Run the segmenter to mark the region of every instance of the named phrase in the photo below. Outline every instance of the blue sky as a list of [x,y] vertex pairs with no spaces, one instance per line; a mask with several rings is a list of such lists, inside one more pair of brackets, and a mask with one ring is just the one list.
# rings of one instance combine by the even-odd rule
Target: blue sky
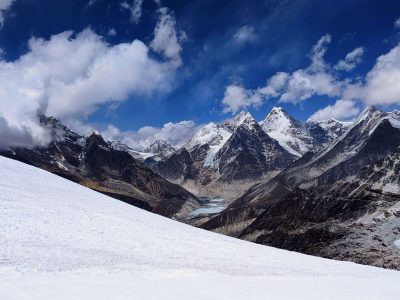
[[[74,0],[64,1],[42,0],[0,0],[11,3],[2,12],[2,27],[0,31],[0,45],[3,63],[15,63],[25,55],[34,51],[28,42],[32,37],[44,39],[39,48],[55,35],[71,30],[71,35],[66,40],[83,40],[76,37],[82,31],[90,29],[92,35],[101,39],[103,44],[98,46],[109,49],[122,43],[131,43],[136,38],[148,47],[148,59],[162,64],[167,61],[169,70],[160,65],[161,72],[166,72],[154,85],[164,85],[160,88],[153,86],[146,90],[125,87],[124,95],[110,92],[104,100],[83,106],[82,113],[65,108],[69,99],[64,97],[64,104],[58,106],[52,105],[52,100],[39,100],[50,104],[47,113],[52,112],[80,127],[95,127],[106,132],[110,125],[121,135],[135,135],[139,129],[148,126],[144,137],[158,132],[168,122],[190,121],[193,128],[207,122],[225,120],[241,109],[249,110],[257,120],[262,120],[273,106],[282,106],[294,117],[303,121],[328,105],[332,107],[316,116],[323,117],[329,115],[344,119],[352,119],[366,104],[373,104],[387,110],[396,108],[400,100],[375,100],[381,96],[365,100],[361,98],[374,93],[372,83],[368,86],[367,75],[377,63],[377,58],[388,53],[399,45],[400,29],[394,23],[400,18],[400,2],[395,0],[355,0],[235,1],[195,0],[191,1],[115,0]],[[313,87],[308,96],[303,96],[308,91],[290,91],[295,97],[282,97],[294,81],[296,69],[313,82],[328,74],[335,90],[324,86]],[[163,18],[173,31],[166,37],[174,39],[168,55],[165,49],[165,43],[156,47],[154,42],[157,28]],[[286,74],[285,85],[272,93],[265,94],[262,89],[279,72]],[[323,67],[311,64],[313,47],[324,37],[329,37],[329,41],[322,44]],[[336,64],[355,49],[360,50],[346,70],[339,70]],[[2,115],[10,123],[17,118]],[[145,69],[143,76],[155,77],[155,73],[147,74]],[[128,69],[124,76],[131,76]],[[49,56],[40,56],[44,61]],[[58,94],[52,86],[51,92]],[[31,68],[24,67],[23,73]],[[346,100],[335,105],[337,101]]]

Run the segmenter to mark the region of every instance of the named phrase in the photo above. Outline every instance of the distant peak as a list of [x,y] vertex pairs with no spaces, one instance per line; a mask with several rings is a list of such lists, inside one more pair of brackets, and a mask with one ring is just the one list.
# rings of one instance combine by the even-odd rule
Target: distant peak
[[163,139],[158,139],[154,141],[151,146],[156,145],[170,145],[170,144],[167,140]]
[[235,121],[237,123],[241,123],[246,120],[253,120],[253,119],[252,115],[248,112],[244,111],[241,111],[237,116],[236,114]]
[[374,106],[367,106],[363,111],[361,114],[363,115],[364,114],[371,113],[379,110]]
[[374,106],[367,106],[361,113],[359,117],[359,120],[361,120],[367,117],[376,112],[381,112]]
[[144,152],[148,153],[152,153],[157,154],[161,156],[165,156],[165,157],[171,154],[176,151],[174,147],[165,139],[157,139],[149,146],[143,150]]
[[292,118],[282,107],[273,107],[271,111],[269,113],[266,118],[271,118],[284,117],[289,119],[293,119]]
[[286,111],[281,107],[273,107],[270,113],[285,113],[286,115]]

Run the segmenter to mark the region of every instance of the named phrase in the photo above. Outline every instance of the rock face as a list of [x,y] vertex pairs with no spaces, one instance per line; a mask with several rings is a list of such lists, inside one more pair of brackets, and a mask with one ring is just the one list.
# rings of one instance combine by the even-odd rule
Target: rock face
[[168,141],[164,140],[156,140],[155,142],[145,149],[144,150],[143,152],[147,153],[151,153],[158,156],[162,158],[165,158],[176,152],[176,150]]
[[158,159],[154,157],[146,159],[144,163],[153,170],[169,180],[189,188],[197,193],[215,195],[225,198],[234,198],[252,185],[272,177],[307,153],[318,151],[334,142],[338,137],[348,129],[350,123],[342,122],[332,119],[324,121],[302,123],[296,120],[281,108],[277,107],[272,109],[263,122],[257,123],[249,112],[241,112],[233,119],[222,124],[210,123],[202,127],[184,146],[175,153],[165,158]]
[[131,204],[162,215],[175,218],[184,218],[189,211],[198,206],[198,199],[183,188],[169,182],[153,172],[134,158],[130,152],[114,143],[106,142],[97,132],[88,137],[83,137],[73,132],[55,118],[47,118],[41,115],[41,123],[52,132],[52,142],[46,147],[29,149],[25,148],[17,148],[2,152],[1,154],[30,164],[44,169]]
[[[297,158],[281,147],[277,141],[268,136],[249,113],[242,112],[231,121],[221,124],[210,123],[202,127],[184,147],[152,167],[157,172],[162,176],[176,183],[183,184],[190,182],[198,191],[202,187],[219,187],[239,184],[239,182],[252,182],[260,180],[269,173],[282,170]],[[216,193],[214,188],[211,193]]]
[[332,144],[317,153],[308,153],[273,178],[254,186],[232,203],[227,210],[203,224],[203,228],[223,233],[259,243],[320,256],[400,269],[399,251],[394,242],[399,239],[400,219],[400,187],[399,183],[400,153],[400,124],[394,116],[369,107],[360,116],[349,129]]
[[334,119],[330,119],[325,121],[309,121],[305,123],[302,123],[289,115],[286,111],[279,107],[274,107],[264,120],[260,123],[263,129],[269,136],[278,141],[281,146],[290,153],[296,156],[300,157],[309,152],[316,152],[331,143],[345,132],[351,123],[343,122]]
[[245,115],[236,117],[235,124],[237,127],[232,135],[219,151],[217,157],[220,176],[220,180],[228,182],[236,180],[246,180],[256,178],[260,178],[266,173],[282,169],[295,160],[295,157],[279,145],[277,141],[271,138],[251,116],[249,113]]
[[279,201],[268,205],[262,214],[257,217],[240,235],[246,239],[246,234],[258,243],[319,256],[347,260],[383,267],[400,269],[400,261],[399,250],[394,241],[399,240],[400,228],[400,180],[398,175],[400,171],[400,147],[385,158],[360,170],[358,174],[333,183],[307,189],[298,188]]

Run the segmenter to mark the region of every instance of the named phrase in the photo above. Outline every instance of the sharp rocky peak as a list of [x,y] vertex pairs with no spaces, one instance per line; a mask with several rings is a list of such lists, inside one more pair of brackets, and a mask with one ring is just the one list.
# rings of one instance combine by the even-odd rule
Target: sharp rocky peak
[[266,117],[261,123],[263,127],[263,128],[267,133],[270,131],[276,130],[280,128],[287,128],[291,127],[300,128],[302,127],[302,123],[296,120],[287,113],[283,108],[279,107],[274,107]]
[[237,115],[236,115],[233,121],[233,125],[234,129],[237,129],[240,125],[245,124],[249,126],[251,126],[255,124],[256,122],[252,115],[248,112],[242,111]]
[[165,157],[175,152],[176,150],[167,140],[163,139],[159,139],[154,142],[148,147],[144,149],[144,152],[148,153],[152,153]]

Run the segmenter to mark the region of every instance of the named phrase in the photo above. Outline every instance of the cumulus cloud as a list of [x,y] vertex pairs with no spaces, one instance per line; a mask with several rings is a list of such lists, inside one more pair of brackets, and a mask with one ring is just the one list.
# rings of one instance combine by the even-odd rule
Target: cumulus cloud
[[175,28],[176,22],[175,18],[168,8],[163,7],[163,8],[158,9],[159,16],[159,20],[155,28],[154,33],[154,37],[149,46],[156,52],[162,55],[173,62],[176,66],[180,66],[182,63],[180,55],[181,54],[182,48],[178,40],[177,32]]
[[[247,89],[243,87],[230,86],[226,88],[222,103],[224,108],[224,112],[235,112],[243,108],[258,107],[265,101],[272,98],[276,98],[281,102],[291,103],[295,104],[300,103],[314,96],[326,96],[337,99],[346,99],[346,101],[340,100],[333,106],[329,106],[324,110],[319,112],[313,117],[327,116],[330,112],[336,117],[341,119],[350,117],[358,111],[355,104],[350,101],[356,101],[363,97],[366,102],[370,104],[375,101],[367,101],[375,94],[366,95],[367,91],[363,94],[359,91],[362,89],[366,90],[365,86],[361,84],[354,84],[354,80],[350,78],[343,78],[344,73],[352,70],[361,62],[364,48],[358,47],[345,56],[346,57],[333,66],[324,59],[332,39],[330,35],[326,34],[320,38],[312,48],[308,56],[310,60],[310,64],[304,68],[298,69],[292,72],[278,72],[268,79],[265,86],[255,89]],[[376,73],[383,68],[377,66],[367,76],[367,85],[379,85],[373,82],[379,75]],[[389,67],[396,69],[398,68],[394,58],[397,54],[392,54],[390,58],[379,58],[381,66],[385,60],[393,61],[384,68],[386,75]],[[383,87],[387,85],[386,91],[397,89],[397,85],[393,84],[394,80],[386,78],[386,83],[380,82],[385,80],[385,78],[379,78],[379,84]],[[394,70],[389,76],[393,78]],[[344,108],[348,108],[350,112],[346,112]],[[386,102],[393,103],[393,99]]]
[[120,3],[121,8],[128,11],[130,14],[130,19],[132,23],[138,24],[142,15],[142,8],[143,0],[133,0],[131,4],[126,1]]
[[[46,135],[38,122],[38,113],[55,116],[71,122],[89,115],[95,111],[99,105],[115,103],[124,101],[133,95],[149,95],[156,92],[165,92],[169,90],[177,67],[175,61],[151,58],[149,47],[139,40],[115,45],[110,45],[92,31],[88,29],[76,35],[68,31],[53,36],[47,40],[40,38],[32,38],[28,44],[28,52],[16,60],[9,62],[0,58],[0,130],[3,147],[6,143],[10,146],[20,146],[23,139],[29,144],[43,144],[46,140]],[[25,138],[28,133],[31,138]]]
[[400,44],[399,44],[388,52],[389,53],[379,56],[373,68],[366,75],[364,82],[353,84],[349,84],[344,91],[344,97],[363,101],[368,105],[381,105],[400,104]]
[[251,107],[258,107],[262,104],[262,100],[258,93],[254,93],[238,85],[231,85],[226,88],[224,94],[223,101],[222,99],[223,111],[226,113],[230,112],[235,113],[243,109],[247,109]]
[[299,103],[315,95],[320,95],[339,96],[342,83],[330,71],[331,67],[325,62],[324,57],[327,51],[327,47],[331,40],[331,36],[327,34],[320,38],[318,42],[313,46],[309,56],[311,62],[309,66],[305,68],[296,70],[292,73],[284,72],[278,72],[270,78],[265,86],[254,90],[247,90],[243,87],[226,89],[222,103],[224,107],[224,112],[235,112],[240,109],[253,106],[256,107],[260,106],[265,99],[273,98],[277,98],[282,102]]
[[137,131],[122,131],[113,125],[109,125],[106,130],[101,133],[106,139],[111,140],[120,141],[131,147],[132,149],[141,150],[149,146],[157,140],[163,139],[166,140],[175,147],[180,147],[190,139],[199,128],[193,121],[180,121],[182,122],[174,123],[170,122],[163,125],[163,127],[158,127],[146,126],[141,128]]
[[0,30],[3,27],[5,19],[5,13],[11,6],[15,0],[0,0]]
[[336,64],[335,69],[337,70],[350,71],[354,69],[362,60],[362,57],[364,52],[364,48],[362,47],[358,47],[346,55],[345,59],[341,60]]
[[235,33],[233,37],[235,42],[242,44],[250,42],[253,42],[255,39],[256,41],[257,36],[254,31],[254,28],[250,26],[246,25],[244,26],[239,28]]
[[337,100],[335,104],[326,106],[325,108],[319,110],[312,115],[308,120],[314,120],[316,121],[321,120],[325,120],[331,118],[333,118],[341,120],[345,120],[356,116],[360,113],[360,109],[356,105],[355,101],[341,100]]

